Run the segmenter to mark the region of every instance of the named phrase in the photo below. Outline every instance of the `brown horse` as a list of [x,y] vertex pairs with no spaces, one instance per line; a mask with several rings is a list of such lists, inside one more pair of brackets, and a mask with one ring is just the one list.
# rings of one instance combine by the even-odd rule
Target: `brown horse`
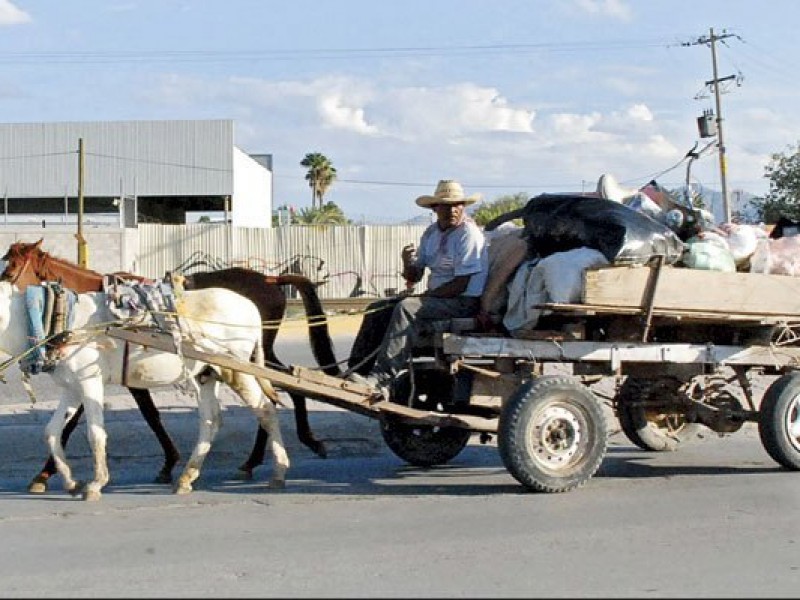
[[[309,335],[313,355],[326,374],[340,375],[327,325],[327,321],[314,284],[307,277],[291,274],[270,276],[245,268],[230,268],[187,275],[184,284],[188,289],[201,289],[211,287],[223,287],[234,291],[251,300],[258,307],[263,325],[262,336],[266,365],[285,370],[289,370],[274,353],[274,344],[278,329],[286,310],[286,297],[281,286],[292,285],[301,293],[309,325]],[[103,287],[103,275],[47,253],[40,248],[44,238],[34,243],[15,242],[0,260],[7,261],[0,278],[11,282],[21,290],[44,281],[58,281],[66,288],[76,292],[102,291]],[[164,426],[148,389],[128,388],[140,411],[161,445],[165,456],[164,464],[156,478],[157,483],[171,483],[172,470],[180,459],[179,453]],[[324,444],[315,438],[309,424],[305,397],[293,392],[289,392],[294,404],[295,422],[299,440],[323,459],[327,454]],[[259,427],[249,458],[239,468],[247,478],[252,477],[252,471],[264,461],[268,433]],[[52,455],[29,486],[29,492],[44,493],[49,479],[56,471]],[[66,444],[83,411],[82,406],[65,426],[61,444]],[[152,280],[125,272],[114,272],[112,276],[148,282]]]

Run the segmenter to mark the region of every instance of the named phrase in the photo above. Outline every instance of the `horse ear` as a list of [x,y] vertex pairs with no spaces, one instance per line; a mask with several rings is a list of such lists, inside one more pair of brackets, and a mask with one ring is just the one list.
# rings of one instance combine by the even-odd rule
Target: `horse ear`
[[38,241],[34,244],[34,247],[38,249],[39,249],[42,243],[44,238],[43,237]]

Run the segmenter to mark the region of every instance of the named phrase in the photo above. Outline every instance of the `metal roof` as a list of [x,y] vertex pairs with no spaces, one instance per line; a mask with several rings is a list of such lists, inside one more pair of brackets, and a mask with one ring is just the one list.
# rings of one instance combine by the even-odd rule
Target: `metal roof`
[[79,140],[83,139],[84,163],[83,196],[110,197],[125,195],[150,196],[204,196],[231,195],[233,191],[233,120],[214,120],[122,121],[94,122],[20,123],[0,123],[0,195],[19,198],[29,197],[40,198],[77,196],[79,165]]

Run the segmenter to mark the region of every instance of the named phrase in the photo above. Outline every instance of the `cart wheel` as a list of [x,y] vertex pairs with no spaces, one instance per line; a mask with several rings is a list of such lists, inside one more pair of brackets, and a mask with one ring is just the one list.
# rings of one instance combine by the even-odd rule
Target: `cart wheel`
[[767,388],[762,399],[759,412],[759,432],[762,443],[769,455],[777,462],[788,469],[795,470],[800,470],[800,373],[790,373],[780,377]]
[[682,383],[674,378],[648,379],[628,376],[623,383],[616,398],[616,412],[622,431],[630,441],[643,450],[656,452],[677,450],[680,445],[698,434],[701,425],[687,422],[684,415],[676,411],[666,411],[662,408],[648,408],[644,403],[650,400],[661,401],[675,397]]
[[[412,465],[426,467],[444,464],[456,457],[468,443],[472,432],[465,428],[410,424],[390,414],[381,420],[381,433],[386,444],[395,455]],[[420,370],[415,374],[413,395],[411,391],[411,380],[408,373],[401,375],[396,382],[392,391],[394,401],[417,408],[434,411],[444,411],[451,405],[453,378],[448,373],[432,370]]]
[[552,493],[569,491],[582,485],[595,474],[601,463],[607,447],[607,428],[602,408],[592,392],[583,385],[565,377],[545,376],[522,385],[504,404],[499,423],[498,446],[503,463],[515,479],[532,491]]

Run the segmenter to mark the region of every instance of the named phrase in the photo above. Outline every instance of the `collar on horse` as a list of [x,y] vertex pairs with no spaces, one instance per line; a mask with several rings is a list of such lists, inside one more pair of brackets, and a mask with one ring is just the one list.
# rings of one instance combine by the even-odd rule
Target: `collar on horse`
[[25,302],[30,349],[20,362],[20,367],[24,373],[36,374],[42,371],[50,371],[55,367],[58,344],[56,337],[70,329],[72,322],[73,310],[77,297],[75,293],[62,287],[59,283],[47,282],[40,285],[29,285],[25,291]]

